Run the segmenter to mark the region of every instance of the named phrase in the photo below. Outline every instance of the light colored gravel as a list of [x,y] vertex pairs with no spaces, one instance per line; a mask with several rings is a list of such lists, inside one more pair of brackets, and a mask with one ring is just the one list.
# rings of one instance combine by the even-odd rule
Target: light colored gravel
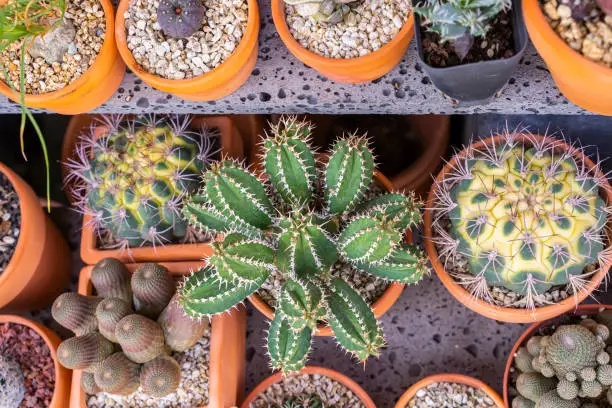
[[365,408],[363,402],[351,391],[341,384],[328,377],[317,374],[298,374],[287,377],[278,383],[274,384],[265,390],[255,401],[250,404],[250,408],[266,408],[279,406],[287,398],[304,396],[317,395],[325,405],[325,407],[342,408]]
[[[612,67],[612,16],[608,16],[594,4],[593,10],[583,22],[572,18],[572,10],[569,5],[569,1],[548,0],[543,2],[543,9],[551,26],[568,45],[590,59],[608,67]],[[583,3],[590,5],[589,0]]]
[[163,33],[157,21],[157,8],[160,2],[153,0],[134,0],[125,14],[128,46],[138,64],[151,73],[169,79],[180,80],[200,76],[222,64],[234,51],[242,38],[247,25],[248,9],[247,0],[201,0],[206,9],[203,21],[203,27],[190,37],[183,39],[169,38]]
[[[59,90],[81,77],[93,63],[102,48],[105,36],[106,27],[104,12],[99,0],[76,0],[68,1],[65,15],[66,23],[72,26],[76,32],[73,41],[69,44],[61,62],[48,62],[42,57],[34,58],[27,52],[24,59],[25,67],[25,90],[27,94],[41,94]],[[0,54],[0,64],[9,68],[10,82],[15,89],[19,90],[19,70],[21,42],[15,42]],[[50,37],[46,37],[48,43],[54,44],[53,33],[49,33]]]
[[210,327],[204,335],[193,347],[182,353],[171,353],[181,368],[182,378],[178,390],[174,393],[162,398],[154,398],[144,394],[140,388],[134,393],[128,396],[120,396],[102,393],[87,397],[87,408],[123,408],[127,407],[134,408],[193,408],[207,405],[209,396]]
[[399,32],[408,19],[411,12],[411,2],[407,0],[365,0],[352,7],[355,18],[355,23],[349,25],[345,21],[335,24],[319,23],[312,17],[305,17],[300,15],[294,6],[285,5],[286,21],[292,35],[302,46],[315,53],[329,58],[340,59],[349,59],[366,55],[379,49],[394,38]]
[[417,391],[416,396],[405,407],[416,408],[485,408],[494,407],[495,403],[480,389],[475,389],[466,385],[457,383],[434,383]]

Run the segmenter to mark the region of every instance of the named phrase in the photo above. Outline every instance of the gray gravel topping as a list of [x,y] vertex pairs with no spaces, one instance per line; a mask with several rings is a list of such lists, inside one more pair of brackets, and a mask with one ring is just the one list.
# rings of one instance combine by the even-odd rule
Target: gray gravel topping
[[20,232],[21,216],[19,205],[19,199],[15,191],[7,178],[2,174],[0,174],[0,274],[5,270],[11,259],[15,250]]
[[441,382],[432,384],[417,391],[416,396],[408,404],[405,408],[428,408],[432,407],[439,408],[488,408],[496,406],[494,401],[487,396],[482,390],[458,383],[451,383]]

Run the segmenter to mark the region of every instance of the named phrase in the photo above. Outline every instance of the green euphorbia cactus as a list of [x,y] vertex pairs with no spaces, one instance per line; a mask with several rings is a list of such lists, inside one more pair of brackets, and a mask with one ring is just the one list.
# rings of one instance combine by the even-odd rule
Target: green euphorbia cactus
[[325,164],[318,164],[309,142],[311,130],[308,125],[291,118],[283,120],[263,142],[265,175],[271,190],[251,172],[231,160],[215,163],[204,175],[204,187],[186,201],[183,211],[190,225],[224,235],[224,239],[214,243],[214,253],[209,259],[209,265],[187,278],[179,292],[179,301],[186,313],[196,318],[224,312],[254,293],[270,276],[271,271],[279,270],[287,279],[278,296],[276,313],[269,330],[268,349],[273,367],[284,372],[296,371],[304,366],[310,346],[312,334],[321,320],[328,322],[340,344],[361,360],[377,354],[384,341],[382,331],[371,308],[349,284],[331,273],[332,266],[339,261],[349,263],[357,269],[391,281],[417,283],[426,271],[424,254],[416,247],[403,243],[405,230],[420,221],[419,205],[413,197],[397,193],[388,193],[364,202],[364,197],[373,180],[374,160],[366,138],[351,136],[338,140],[333,147]]

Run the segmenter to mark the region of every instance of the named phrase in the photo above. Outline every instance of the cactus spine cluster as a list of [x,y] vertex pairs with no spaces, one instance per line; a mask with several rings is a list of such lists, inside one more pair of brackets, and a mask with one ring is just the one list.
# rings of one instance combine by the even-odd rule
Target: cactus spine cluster
[[[529,306],[533,307],[533,298],[556,285],[569,285],[574,293],[578,293],[593,272],[587,272],[587,267],[601,262],[606,253],[604,249],[604,230],[608,219],[606,204],[599,194],[606,181],[591,173],[590,169],[570,152],[559,149],[556,139],[547,137],[540,139],[528,136],[526,140],[520,139],[513,134],[508,134],[480,148],[471,147],[457,159],[457,163],[438,185],[433,227],[440,253],[451,259],[458,256],[467,258],[474,296],[486,298],[490,296],[489,287],[502,286],[526,297]],[[451,224],[450,233],[445,228],[449,219]]]
[[524,347],[519,348],[514,358],[514,366],[517,371],[516,388],[518,395],[511,404],[513,408],[533,407],[542,408],[584,407],[594,403],[596,407],[605,401],[612,406],[612,367],[609,354],[612,349],[605,344],[610,340],[610,327],[599,323],[600,317],[596,315],[594,319],[586,318],[575,324],[567,324],[559,326],[549,335],[531,337]]
[[310,395],[303,395],[296,397],[287,398],[279,408],[334,408],[334,405],[330,405],[324,404],[319,396],[315,394]]
[[[137,269],[132,276],[121,262],[115,259],[103,259],[92,268],[92,283],[99,297],[68,293],[60,295],[54,303],[52,310],[54,318],[65,327],[73,331],[76,336],[63,341],[58,348],[57,357],[61,364],[70,369],[82,370],[81,387],[87,394],[94,394],[102,391],[118,395],[129,395],[141,386],[143,391],[155,398],[174,393],[180,384],[181,372],[179,365],[167,353],[171,351],[183,352],[195,344],[204,334],[209,325],[208,320],[195,321],[184,314],[174,298],[176,290],[173,278],[167,269],[157,264],[146,264]],[[0,376],[3,368],[0,364]]]
[[24,377],[19,364],[11,358],[0,354],[0,402],[2,402],[2,407],[9,408],[18,408],[25,397],[26,389]]
[[277,309],[269,330],[268,347],[272,366],[285,372],[297,371],[304,366],[310,347],[312,334],[320,321],[328,321],[339,343],[350,353],[362,360],[377,354],[384,341],[382,330],[371,308],[348,283],[331,275],[331,267],[339,261],[351,264],[355,268],[391,281],[410,283],[418,283],[426,269],[424,256],[416,247],[404,244],[404,231],[420,221],[419,205],[413,197],[389,192],[366,202],[363,197],[373,181],[374,159],[366,138],[353,135],[339,139],[333,146],[325,163],[317,162],[309,142],[311,126],[292,118],[283,118],[263,144],[266,185],[254,174],[238,163],[228,160],[215,163],[203,174],[204,187],[186,201],[183,210],[190,224],[211,232],[224,234],[224,238],[213,244],[215,250],[206,267],[187,278],[179,290],[179,304],[189,316],[200,318],[227,311],[253,293],[268,279],[271,271],[278,270],[287,278],[278,296]]
[[[186,225],[180,214],[180,205],[183,197],[198,188],[197,176],[207,164],[211,146],[209,135],[188,131],[189,119],[172,121],[166,118],[140,117],[134,120],[109,119],[104,127],[95,128],[77,148],[78,159],[67,163],[71,170],[68,180],[74,180],[78,186],[74,192],[82,211],[92,216],[94,229],[110,232],[114,240],[123,247],[160,244],[185,239],[187,232]],[[105,134],[99,137],[99,129],[105,129]]]

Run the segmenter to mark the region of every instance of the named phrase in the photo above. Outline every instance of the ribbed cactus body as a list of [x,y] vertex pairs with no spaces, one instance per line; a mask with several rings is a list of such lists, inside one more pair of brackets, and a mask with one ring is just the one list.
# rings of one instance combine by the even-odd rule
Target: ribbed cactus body
[[96,394],[100,392],[101,390],[97,385],[95,381],[95,377],[94,373],[82,372],[81,375],[81,382],[80,382],[82,390],[86,393],[90,395]]
[[580,401],[577,399],[569,400],[565,400],[559,396],[556,390],[552,390],[541,396],[541,397],[537,403],[536,402],[535,408],[576,408],[580,407]]
[[133,311],[130,304],[121,299],[115,298],[108,298],[110,299],[105,299],[99,303],[96,312],[96,317],[98,324],[98,330],[105,338],[112,342],[117,343],[117,339],[115,333],[116,326],[119,321],[125,317],[133,313]]
[[166,396],[175,392],[179,385],[181,377],[181,369],[178,363],[170,356],[162,355],[144,364],[141,369],[140,376],[140,382],[144,393],[158,398]]
[[537,402],[546,393],[552,390],[555,390],[557,385],[557,380],[545,377],[538,373],[521,373],[516,380],[516,387],[520,395],[532,401]]
[[94,375],[96,385],[103,391],[113,394],[120,395],[128,395],[136,391],[140,384],[139,378],[140,370],[140,366],[136,363],[130,360],[124,353],[118,352],[110,356],[103,361],[96,371]]
[[288,373],[298,371],[305,365],[311,345],[312,337],[312,331],[310,327],[306,327],[296,331],[291,324],[281,313],[277,313],[271,323],[269,329],[267,346],[270,359],[270,364],[273,369]]
[[98,296],[105,298],[118,298],[128,303],[132,303],[132,293],[130,285],[130,275],[127,269],[122,262],[114,258],[105,258],[98,262],[93,268],[91,272],[91,280],[93,285],[97,292]]
[[376,197],[365,202],[356,209],[357,213],[368,216],[391,221],[396,228],[403,230],[412,227],[417,226],[420,221],[420,210],[421,204],[415,200],[414,195],[407,195],[396,193],[390,193]]
[[585,327],[578,325],[566,325],[558,328],[550,338],[550,342],[546,348],[546,358],[558,375],[563,376],[569,372],[576,373],[580,373],[584,368],[597,366],[597,355],[604,349],[604,343]]
[[382,260],[367,262],[352,262],[356,269],[363,271],[387,280],[408,284],[415,284],[422,280],[428,272],[427,262],[419,248],[413,245],[407,244],[400,244],[394,248],[389,256]]
[[392,253],[396,246],[400,245],[402,238],[402,234],[388,221],[365,216],[360,216],[353,218],[338,238],[338,247],[343,257],[353,262],[375,262],[387,259]]
[[85,369],[90,371],[95,369],[97,365],[114,352],[114,345],[99,333],[95,332],[84,335],[70,338],[62,342],[59,346],[57,352],[58,361],[65,367],[69,369]]
[[281,291],[278,301],[278,310],[291,325],[296,330],[301,330],[307,326],[314,330],[320,320],[324,319],[326,312],[324,307],[322,291],[314,284],[310,282],[297,281],[289,278],[285,283]]
[[139,117],[135,120],[122,121],[118,124],[111,124],[107,134],[96,140],[96,135],[89,135],[88,145],[83,148],[82,163],[69,163],[73,169],[71,177],[85,183],[86,193],[81,198],[81,204],[88,213],[93,213],[95,225],[111,231],[116,239],[132,245],[140,245],[144,243],[161,244],[183,238],[186,233],[186,224],[179,211],[180,203],[185,195],[193,192],[198,186],[197,176],[207,165],[210,144],[208,136],[187,131],[187,121]]
[[0,400],[3,408],[18,408],[25,397],[26,389],[23,373],[18,363],[10,357],[6,356],[0,355]]
[[96,308],[102,299],[98,297],[86,296],[76,293],[68,292],[60,295],[54,302],[51,310],[53,318],[62,326],[72,331],[78,336],[93,332],[97,329],[97,322],[95,314]]
[[263,241],[248,238],[240,233],[231,233],[226,236],[224,240],[212,244],[214,252],[207,261],[214,266],[218,274],[225,281],[252,282],[268,275],[274,268],[274,251],[270,246]]
[[158,323],[163,331],[166,345],[172,350],[178,352],[182,352],[188,349],[197,343],[209,326],[209,319],[195,320],[186,315],[183,310],[179,305],[176,296],[172,298],[168,305],[161,314],[158,319]]
[[131,280],[131,286],[133,294],[134,306],[137,312],[152,319],[156,319],[169,302],[176,290],[176,283],[166,267],[155,263],[148,263],[139,267],[133,274]]
[[121,346],[123,353],[131,360],[137,363],[144,363],[153,359],[165,351],[164,336],[161,327],[154,321],[140,315],[133,314],[127,316],[117,323],[115,333],[116,338]]

